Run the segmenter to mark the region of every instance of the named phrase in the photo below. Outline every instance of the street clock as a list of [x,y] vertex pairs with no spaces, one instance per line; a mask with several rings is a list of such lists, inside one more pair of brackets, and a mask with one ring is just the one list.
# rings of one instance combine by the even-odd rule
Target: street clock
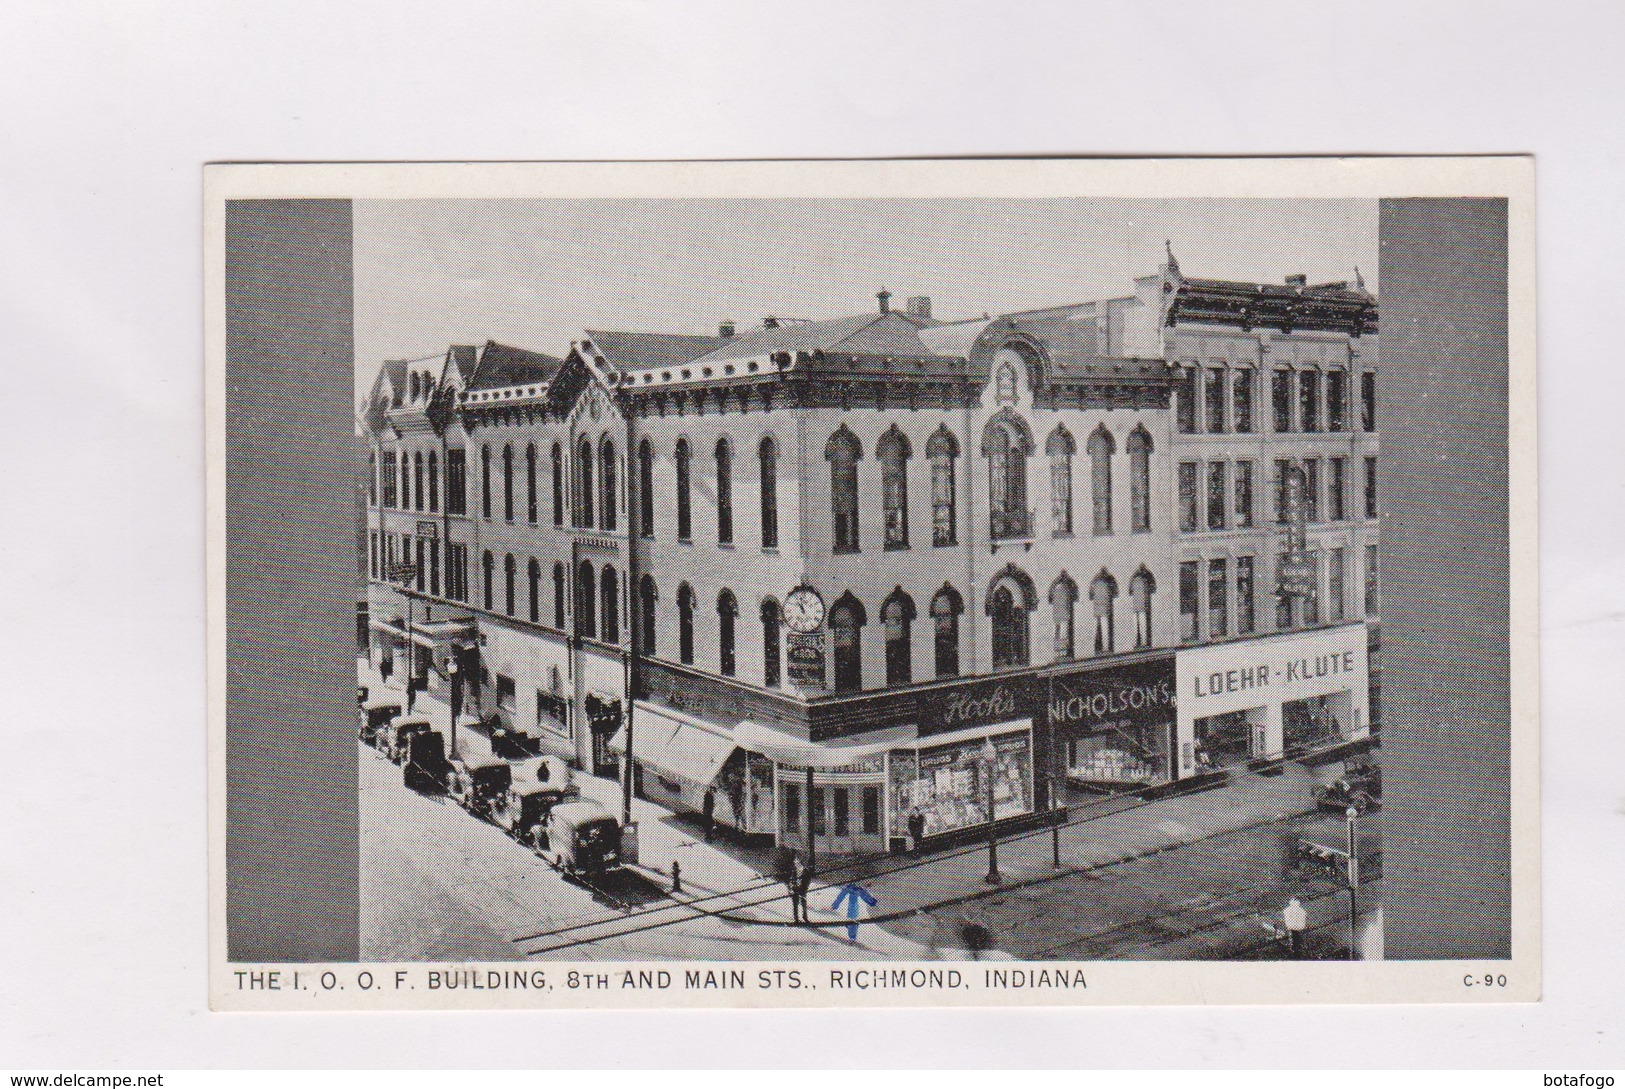
[[821,629],[825,616],[825,606],[821,597],[815,589],[808,585],[803,585],[798,587],[787,596],[783,611],[786,624],[794,632],[806,634],[815,632]]

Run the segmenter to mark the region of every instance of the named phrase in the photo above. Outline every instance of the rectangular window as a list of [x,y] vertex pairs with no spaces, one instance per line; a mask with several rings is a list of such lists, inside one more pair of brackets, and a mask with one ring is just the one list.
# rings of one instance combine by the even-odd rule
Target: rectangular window
[[1346,430],[1347,422],[1347,372],[1340,369],[1334,369],[1327,372],[1326,381],[1327,417],[1327,431],[1340,432]]
[[1249,461],[1241,461],[1236,463],[1235,490],[1235,525],[1239,528],[1251,528],[1254,524],[1253,495],[1253,463]]
[[1179,577],[1179,588],[1182,642],[1194,642],[1199,636],[1200,592],[1199,585],[1200,575],[1198,561],[1181,562]]
[[396,482],[396,456],[394,452],[385,452],[382,459],[383,471],[383,507],[392,508],[396,506],[397,487]]
[[1226,429],[1226,380],[1225,371],[1219,367],[1207,370],[1206,378],[1205,399],[1206,430],[1210,433],[1223,433]]
[[827,835],[825,805],[825,788],[816,786],[811,789],[809,800],[809,822],[812,834],[817,835]]
[[466,602],[468,597],[467,548],[465,544],[457,543],[448,543],[448,580],[454,580],[448,589],[448,596],[457,601]]
[[1304,481],[1303,498],[1306,521],[1311,523],[1320,522],[1320,506],[1319,502],[1320,486],[1320,463],[1318,458],[1306,458],[1303,462]]
[[1346,470],[1346,459],[1338,457],[1328,459],[1328,488],[1327,501],[1329,521],[1340,522],[1346,518],[1345,490]]
[[1345,551],[1341,548],[1330,549],[1328,561],[1328,600],[1329,620],[1334,623],[1344,621],[1346,613],[1344,592],[1345,572]]
[[1288,482],[1291,476],[1292,464],[1291,459],[1280,459],[1275,462],[1275,519],[1278,524],[1285,525],[1289,519],[1289,505],[1287,500],[1288,490]]
[[1375,372],[1362,372],[1360,380],[1360,404],[1361,430],[1367,432],[1375,432]]
[[1253,415],[1253,395],[1255,372],[1250,368],[1239,368],[1232,373],[1232,401],[1234,430],[1238,433],[1250,433],[1254,430]]
[[1318,432],[1320,428],[1320,391],[1319,372],[1315,370],[1303,370],[1298,374],[1299,390],[1299,412],[1300,430],[1304,432]]
[[1365,457],[1364,462],[1364,477],[1365,481],[1364,496],[1365,518],[1370,520],[1378,518],[1377,495],[1377,474],[1376,469],[1377,461],[1376,457]]
[[1252,634],[1256,628],[1255,607],[1254,558],[1249,555],[1236,558],[1236,597],[1237,633],[1243,635]]
[[511,713],[516,712],[516,691],[514,678],[499,673],[495,675],[496,687],[496,701],[498,707]]
[[1318,589],[1321,564],[1321,553],[1317,550],[1313,550],[1307,553],[1313,576],[1313,584],[1316,588],[1316,592],[1309,594],[1303,598],[1303,607],[1304,623],[1308,625],[1320,624],[1320,609]]
[[1293,625],[1292,614],[1293,610],[1292,605],[1293,598],[1289,595],[1276,593],[1275,597],[1276,603],[1276,626],[1278,630],[1289,630]]
[[875,786],[866,786],[862,788],[862,834],[867,835],[880,835],[880,788]]
[[1377,544],[1367,544],[1365,548],[1365,567],[1364,610],[1367,616],[1373,617],[1380,616],[1379,601]]
[[379,536],[377,531],[371,531],[369,535],[369,577],[377,580],[380,576],[379,551]]
[[1292,423],[1293,379],[1291,370],[1280,369],[1272,372],[1271,393],[1274,432],[1288,433],[1293,431]]
[[429,567],[428,578],[428,591],[431,595],[440,596],[440,548],[438,540],[427,540],[427,551]]
[[1213,559],[1208,562],[1208,604],[1209,634],[1211,638],[1219,638],[1228,634],[1228,565],[1225,559]]
[[1180,434],[1195,434],[1197,429],[1198,371],[1194,366],[1188,366],[1183,371],[1180,387],[1176,393],[1177,413],[1176,424]]
[[850,834],[849,815],[849,804],[850,790],[846,788],[835,788],[832,795],[833,809],[833,834],[837,837],[844,837]]
[[1228,498],[1227,462],[1211,462],[1208,466],[1207,511],[1207,528],[1212,531],[1225,529]]
[[1198,489],[1198,464],[1193,462],[1182,462],[1179,466],[1179,476],[1178,481],[1180,508],[1180,528],[1182,532],[1196,532],[1200,527]]

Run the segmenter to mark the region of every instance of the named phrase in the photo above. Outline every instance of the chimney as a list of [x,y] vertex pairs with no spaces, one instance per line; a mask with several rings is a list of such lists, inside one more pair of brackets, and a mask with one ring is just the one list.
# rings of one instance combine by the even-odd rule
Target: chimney
[[719,324],[718,331],[718,336],[722,338],[732,338],[735,334],[735,323],[731,320],[724,320]]
[[768,315],[763,318],[763,329],[776,329],[779,325],[779,321],[776,316]]
[[1293,274],[1285,277],[1285,282],[1287,286],[1300,287],[1307,287],[1307,278],[1306,274]]
[[879,313],[884,314],[889,313],[890,309],[889,304],[891,293],[883,287],[875,294],[879,304]]
[[909,315],[922,318],[931,318],[931,300],[929,296],[920,295],[908,297],[906,304],[906,311]]

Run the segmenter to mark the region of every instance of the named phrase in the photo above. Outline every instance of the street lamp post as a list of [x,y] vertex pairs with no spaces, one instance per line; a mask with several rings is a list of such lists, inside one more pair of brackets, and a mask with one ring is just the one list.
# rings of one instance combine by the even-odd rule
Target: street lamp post
[[1002,875],[999,870],[997,859],[997,837],[995,819],[995,796],[994,775],[997,764],[997,752],[990,738],[986,738],[982,747],[980,756],[987,787],[989,867],[984,880],[987,884],[997,885],[1002,883]]
[[1359,885],[1359,866],[1357,854],[1357,826],[1358,810],[1351,806],[1346,809],[1347,847],[1347,882],[1349,894],[1349,914],[1348,918],[1349,940],[1348,959],[1353,960],[1358,959],[1357,942],[1358,891]]
[[450,758],[454,760],[458,758],[458,724],[461,711],[462,697],[462,670],[458,660],[461,652],[460,648],[454,644],[445,663],[445,670],[449,678],[450,720]]

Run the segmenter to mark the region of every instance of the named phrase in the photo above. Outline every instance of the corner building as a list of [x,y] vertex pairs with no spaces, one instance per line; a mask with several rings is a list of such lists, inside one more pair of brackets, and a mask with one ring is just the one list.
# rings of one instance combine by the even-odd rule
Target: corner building
[[[1187,625],[1183,572],[1225,554],[1225,579],[1237,578],[1232,553],[1271,556],[1272,527],[1240,527],[1222,543],[1181,529],[1183,460],[1262,455],[1277,436],[1183,431],[1188,357],[1208,326],[1173,260],[1125,297],[965,322],[939,322],[923,296],[894,311],[884,290],[871,313],[821,321],[774,321],[739,334],[726,322],[715,337],[587,330],[562,361],[489,344],[472,358],[453,348],[435,379],[445,442],[464,441],[472,489],[496,488],[494,502],[471,501],[472,593],[435,600],[427,587],[407,587],[438,619],[411,621],[414,641],[434,640],[440,623],[449,642],[478,648],[476,710],[601,774],[631,751],[641,793],[678,809],[712,808],[722,824],[798,847],[813,833],[819,852],[859,853],[897,847],[914,817],[930,839],[977,830],[989,817],[1016,824],[1051,817],[1078,792],[1156,786],[1201,773],[1195,721],[1181,718],[1180,656],[1273,630]],[[400,408],[366,414],[379,473],[413,441],[390,416]],[[380,566],[373,581],[374,630],[404,641],[399,595]],[[400,538],[406,529],[380,490],[370,523]],[[1300,612],[1283,631],[1318,631],[1319,616]],[[371,400],[389,399],[397,383],[388,364]],[[424,654],[428,685],[442,657]],[[1320,297],[1301,285],[1285,289],[1295,299]],[[439,540],[462,543],[460,525]]]

